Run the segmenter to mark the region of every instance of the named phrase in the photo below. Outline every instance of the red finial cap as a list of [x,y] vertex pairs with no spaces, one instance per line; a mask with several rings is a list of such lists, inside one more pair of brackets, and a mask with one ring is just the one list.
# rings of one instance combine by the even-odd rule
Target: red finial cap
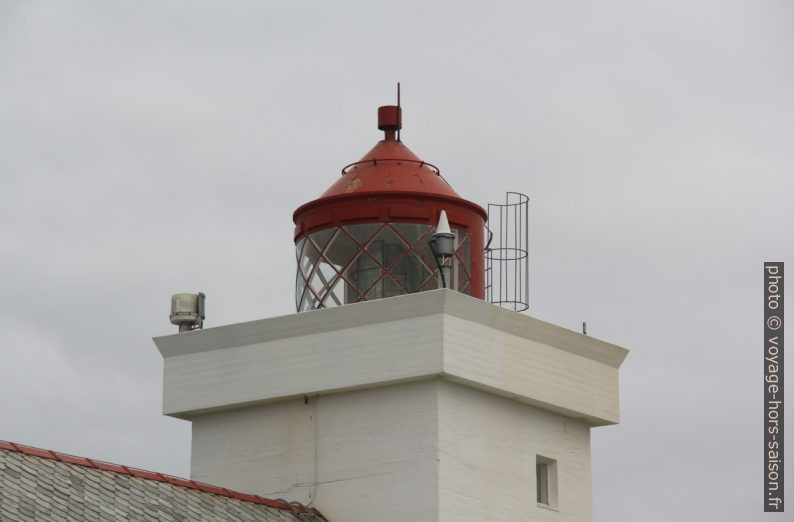
[[390,105],[378,107],[378,128],[386,132],[386,139],[394,139],[394,132],[402,128],[401,108],[400,106]]

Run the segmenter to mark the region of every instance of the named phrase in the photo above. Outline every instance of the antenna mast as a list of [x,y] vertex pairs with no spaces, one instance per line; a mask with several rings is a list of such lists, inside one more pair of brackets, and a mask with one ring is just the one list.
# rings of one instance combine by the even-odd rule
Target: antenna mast
[[[400,82],[397,82],[397,98],[398,114],[400,114],[400,121],[401,119],[401,111]],[[398,127],[397,132],[397,140],[399,143],[400,139],[400,135],[401,129],[402,128]]]

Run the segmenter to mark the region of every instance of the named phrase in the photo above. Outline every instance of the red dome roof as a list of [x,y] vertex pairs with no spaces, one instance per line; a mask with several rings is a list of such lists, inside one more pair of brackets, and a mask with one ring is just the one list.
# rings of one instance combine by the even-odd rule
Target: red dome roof
[[357,162],[345,167],[343,174],[331,187],[322,194],[321,198],[331,197],[346,194],[410,192],[414,193],[449,197],[461,199],[460,195],[441,177],[437,168],[423,161],[411,151],[400,141],[386,139],[381,141]]
[[461,197],[441,175],[438,168],[421,160],[400,141],[397,132],[401,127],[401,108],[397,106],[382,106],[378,112],[378,127],[385,132],[385,139],[379,142],[358,161],[351,164],[342,169],[342,176],[318,198],[299,207],[293,214],[293,221],[299,226],[295,233],[301,233],[301,217],[318,208],[331,204],[336,206],[344,200],[357,200],[374,197],[387,199],[401,196],[424,199],[444,200],[466,208],[487,220],[487,214],[483,208]]

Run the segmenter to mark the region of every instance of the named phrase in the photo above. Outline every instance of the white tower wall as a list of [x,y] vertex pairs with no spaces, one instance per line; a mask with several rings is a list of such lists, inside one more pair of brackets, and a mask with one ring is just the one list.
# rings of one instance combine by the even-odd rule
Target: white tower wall
[[[439,475],[440,521],[564,521],[579,522],[591,520],[590,427],[580,422],[472,388],[444,382],[439,389]],[[536,454],[557,460],[558,494],[558,508],[539,506],[536,501]]]
[[[251,493],[312,503],[330,519],[342,522],[371,521],[478,521],[487,520],[590,521],[591,500],[589,428],[618,422],[618,370],[627,350],[446,290],[440,290],[155,339],[165,359],[164,412],[193,421],[192,478]],[[538,455],[553,462],[554,500],[549,508],[536,503],[536,466]]]
[[199,416],[193,419],[193,442],[191,458],[191,478],[241,491],[273,498],[285,498],[318,507],[331,521],[425,521],[438,520],[437,403],[437,380],[424,381],[315,397],[306,404],[303,398],[227,412],[219,412]]

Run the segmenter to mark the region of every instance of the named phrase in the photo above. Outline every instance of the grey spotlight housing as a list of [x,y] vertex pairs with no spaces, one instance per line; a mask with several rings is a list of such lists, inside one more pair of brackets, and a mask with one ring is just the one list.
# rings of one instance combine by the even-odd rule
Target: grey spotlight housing
[[183,293],[172,295],[170,320],[172,324],[177,325],[180,333],[203,328],[203,321],[205,318],[205,294],[201,292],[197,294]]

